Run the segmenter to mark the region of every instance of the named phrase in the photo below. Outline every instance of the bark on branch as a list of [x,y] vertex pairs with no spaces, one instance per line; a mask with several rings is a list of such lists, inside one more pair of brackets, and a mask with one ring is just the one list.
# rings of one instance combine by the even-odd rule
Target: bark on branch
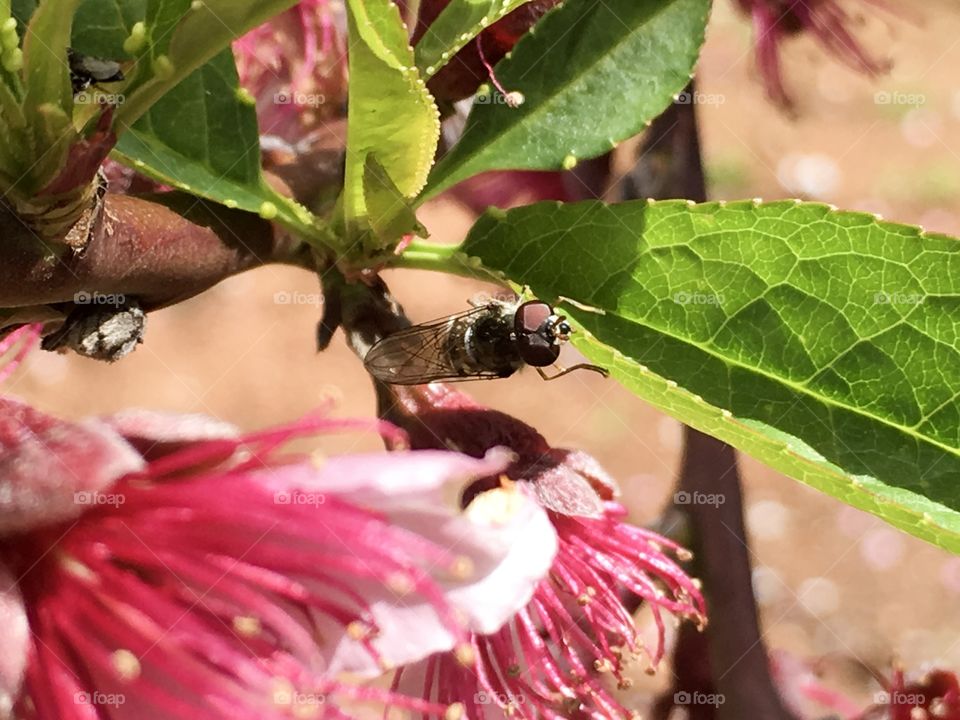
[[76,294],[84,291],[119,294],[139,299],[145,310],[156,309],[190,297],[237,273],[263,264],[275,262],[309,266],[309,253],[281,229],[255,215],[206,202],[187,194],[172,192],[137,197],[108,193],[89,243],[80,252],[47,247],[8,209],[0,209],[0,307],[10,308],[71,302]]

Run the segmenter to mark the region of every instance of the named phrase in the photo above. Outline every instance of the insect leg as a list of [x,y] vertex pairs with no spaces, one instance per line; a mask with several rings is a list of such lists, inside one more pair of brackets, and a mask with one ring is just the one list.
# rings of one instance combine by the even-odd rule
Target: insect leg
[[543,379],[547,381],[556,379],[576,370],[581,369],[590,370],[598,373],[605,377],[609,377],[609,371],[599,366],[583,363],[566,368],[558,368],[559,372],[552,376],[548,376],[541,366],[536,368],[537,371]]

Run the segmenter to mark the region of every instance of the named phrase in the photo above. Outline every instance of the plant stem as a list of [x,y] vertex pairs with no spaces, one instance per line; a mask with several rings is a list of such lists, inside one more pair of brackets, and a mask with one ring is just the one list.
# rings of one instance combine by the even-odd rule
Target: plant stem
[[478,258],[470,257],[463,252],[460,245],[443,245],[413,241],[402,254],[389,262],[389,267],[436,271],[476,279],[503,284],[504,280],[495,272],[484,267]]

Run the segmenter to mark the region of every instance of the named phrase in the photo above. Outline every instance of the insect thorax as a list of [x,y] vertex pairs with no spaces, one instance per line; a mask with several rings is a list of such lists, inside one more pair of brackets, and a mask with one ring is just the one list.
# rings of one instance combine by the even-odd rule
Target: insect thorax
[[488,312],[480,316],[467,319],[454,320],[455,325],[450,330],[448,351],[452,365],[463,375],[492,372],[504,377],[511,375],[524,364],[519,354],[514,338],[512,313],[498,305],[491,305]]

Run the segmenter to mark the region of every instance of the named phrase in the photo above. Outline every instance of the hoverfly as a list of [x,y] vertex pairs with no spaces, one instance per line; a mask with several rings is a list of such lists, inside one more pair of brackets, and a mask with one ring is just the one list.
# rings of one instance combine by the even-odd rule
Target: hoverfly
[[606,376],[607,370],[594,365],[578,364],[549,377],[542,368],[557,362],[562,344],[567,341],[573,330],[564,316],[558,315],[548,303],[539,300],[521,301],[491,300],[470,310],[423,324],[415,325],[385,337],[374,345],[365,356],[364,364],[369,373],[377,379],[389,384],[412,385],[440,381],[461,381],[509,377],[526,364],[535,367],[545,380],[551,380],[577,369],[589,369]]
[[79,94],[94,84],[123,81],[125,77],[120,64],[114,61],[102,59],[84,55],[69,47],[67,52],[72,88],[74,95]]

